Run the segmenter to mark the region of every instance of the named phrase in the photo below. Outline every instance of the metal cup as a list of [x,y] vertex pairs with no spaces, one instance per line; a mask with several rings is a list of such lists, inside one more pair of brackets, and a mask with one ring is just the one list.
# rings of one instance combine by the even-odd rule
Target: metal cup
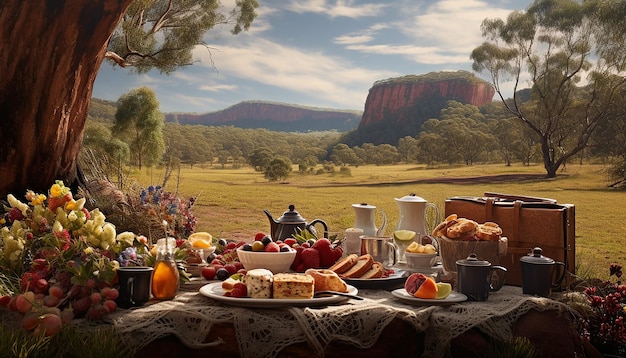
[[387,267],[395,265],[397,261],[397,254],[398,248],[391,237],[383,237],[362,235],[364,236],[360,236],[361,250],[361,255],[370,254],[374,260],[382,263],[384,267]]
[[118,278],[120,287],[119,290],[119,295],[116,301],[117,305],[123,308],[127,308],[141,306],[147,302],[150,298],[151,284],[153,269],[152,267],[135,267],[132,266],[128,267],[121,267],[117,269]]

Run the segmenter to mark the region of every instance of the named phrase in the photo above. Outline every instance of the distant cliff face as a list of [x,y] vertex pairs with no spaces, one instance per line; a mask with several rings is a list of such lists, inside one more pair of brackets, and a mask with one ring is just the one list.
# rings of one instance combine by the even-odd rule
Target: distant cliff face
[[[419,107],[429,106],[433,103],[443,103],[452,100],[471,105],[480,106],[492,102],[495,91],[490,84],[477,78],[465,71],[445,72],[432,73],[422,76],[408,76],[376,82],[369,91],[366,101],[362,120],[359,125],[359,129],[384,121],[390,121],[402,123],[415,122],[420,113],[432,112]],[[429,114],[433,117],[438,117],[439,113]],[[439,111],[443,107],[435,109]]]
[[178,114],[166,114],[166,121],[182,124],[197,124],[213,126],[228,125],[244,128],[265,128],[276,131],[315,131],[336,130],[340,132],[352,130],[358,126],[362,113],[357,111],[347,111],[299,106],[258,101],[245,101],[220,111],[203,114],[182,113]]

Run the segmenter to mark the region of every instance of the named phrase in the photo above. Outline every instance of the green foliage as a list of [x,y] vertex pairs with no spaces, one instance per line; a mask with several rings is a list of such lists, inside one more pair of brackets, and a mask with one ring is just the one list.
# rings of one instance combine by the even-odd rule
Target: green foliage
[[165,150],[165,146],[163,138],[164,116],[159,110],[159,103],[154,92],[150,89],[146,87],[141,87],[126,94],[122,95],[118,101],[118,108],[115,117],[116,121],[112,131],[113,135],[127,143],[134,157],[135,163],[140,169],[144,163],[150,166],[155,164],[160,161]]
[[278,156],[273,159],[270,162],[267,166],[264,173],[264,177],[270,181],[274,181],[283,180],[287,178],[292,170],[292,162],[287,158],[282,156]]
[[264,172],[267,166],[268,166],[274,155],[273,151],[267,147],[260,147],[255,149],[248,159],[248,163],[256,170],[254,171]]
[[240,0],[235,3],[235,7],[230,10],[221,8],[220,2],[216,1],[181,0],[173,2],[166,0],[149,1],[143,0],[135,0],[130,5],[118,27],[109,41],[107,58],[117,63],[123,67],[132,66],[132,70],[138,73],[145,73],[153,68],[157,68],[163,73],[171,73],[178,67],[191,65],[193,60],[193,51],[198,44],[204,46],[209,50],[208,45],[203,42],[202,37],[209,30],[218,25],[232,24],[232,33],[237,34],[244,30],[248,30],[256,16],[257,0]]
[[0,358],[42,358],[46,357],[89,358],[132,357],[134,353],[133,349],[124,345],[121,339],[112,328],[101,327],[83,330],[70,326],[64,326],[60,333],[51,337],[46,337],[42,335],[36,335],[21,329],[16,329],[0,324]]
[[[486,72],[502,101],[510,113],[533,132],[541,145],[541,155],[548,177],[554,177],[558,169],[571,158],[589,147],[591,138],[602,123],[611,119],[610,108],[620,103],[616,96],[626,85],[626,45],[626,29],[623,25],[624,2],[610,2],[599,0],[589,0],[582,3],[574,0],[535,0],[525,12],[515,10],[505,19],[485,19],[482,24],[483,36],[486,41],[472,51],[473,69],[478,72]],[[529,101],[524,102],[515,95],[512,101],[505,101],[500,87],[504,82],[512,79],[515,84],[514,92],[519,91],[517,86],[528,78],[531,85]]]

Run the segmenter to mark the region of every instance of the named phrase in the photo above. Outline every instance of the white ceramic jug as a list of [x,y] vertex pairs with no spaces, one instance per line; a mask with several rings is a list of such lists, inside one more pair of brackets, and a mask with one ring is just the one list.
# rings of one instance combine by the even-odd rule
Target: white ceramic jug
[[376,206],[370,205],[366,203],[362,203],[360,204],[351,204],[355,212],[355,221],[354,228],[359,228],[363,230],[363,235],[370,236],[377,236],[379,232],[384,232],[386,224],[386,215],[382,211],[383,219],[383,223],[379,230],[376,226],[375,220]]
[[394,198],[399,208],[399,220],[395,230],[410,230],[419,234],[420,239],[426,235],[431,235],[427,224],[426,211],[427,208],[432,208],[435,212],[435,220],[433,225],[437,225],[439,222],[439,210],[437,206],[412,193],[412,194],[399,198]]

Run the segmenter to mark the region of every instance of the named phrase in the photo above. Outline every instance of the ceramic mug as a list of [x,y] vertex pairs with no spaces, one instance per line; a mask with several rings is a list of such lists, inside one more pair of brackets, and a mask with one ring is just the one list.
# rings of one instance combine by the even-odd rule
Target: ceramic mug
[[382,263],[384,267],[387,267],[395,265],[397,261],[397,254],[398,248],[391,237],[383,237],[362,235],[364,236],[360,236],[361,250],[361,255],[370,254],[374,260]]
[[478,260],[475,254],[471,254],[466,260],[457,260],[457,291],[467,296],[470,301],[483,301],[487,300],[490,292],[498,291],[504,285],[507,269],[501,266],[493,266],[490,262],[482,260]]
[[117,305],[123,308],[127,308],[141,306],[150,300],[150,296],[153,268],[151,267],[130,266],[128,267],[119,267],[117,271],[120,288],[119,289],[119,295],[116,301]]

